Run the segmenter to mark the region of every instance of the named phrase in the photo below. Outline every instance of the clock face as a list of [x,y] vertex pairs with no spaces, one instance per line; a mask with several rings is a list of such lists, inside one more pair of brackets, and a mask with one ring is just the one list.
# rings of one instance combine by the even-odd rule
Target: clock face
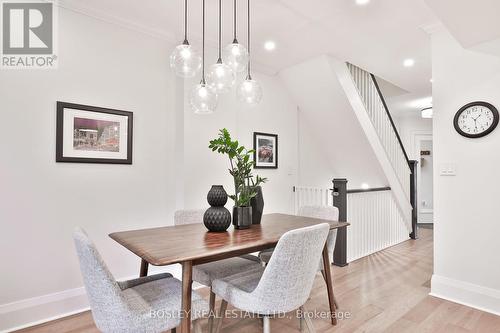
[[498,124],[499,117],[497,109],[491,104],[483,102],[475,102],[466,105],[459,110],[456,115],[454,121],[455,128],[460,135],[471,138],[476,138],[484,136],[492,132]]

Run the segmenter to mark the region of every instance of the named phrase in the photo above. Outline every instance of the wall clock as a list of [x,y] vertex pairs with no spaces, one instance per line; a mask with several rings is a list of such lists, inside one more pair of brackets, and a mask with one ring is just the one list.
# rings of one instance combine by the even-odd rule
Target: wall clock
[[454,118],[454,126],[457,132],[464,137],[473,138],[477,138],[485,136],[492,132],[498,124],[499,120],[499,112],[492,104],[485,102],[472,102],[462,107],[456,114]]

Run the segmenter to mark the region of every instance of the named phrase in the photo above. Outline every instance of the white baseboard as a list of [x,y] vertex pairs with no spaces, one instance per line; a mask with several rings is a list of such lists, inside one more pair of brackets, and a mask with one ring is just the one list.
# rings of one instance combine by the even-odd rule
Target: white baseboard
[[[89,310],[89,305],[84,286],[79,288],[69,289],[54,293],[17,301],[5,304],[0,304],[0,333],[10,332],[39,324]],[[172,265],[164,267],[158,267],[150,266],[150,274],[166,272],[171,273],[174,277],[178,278],[182,277],[180,265]],[[130,280],[138,276],[131,276],[117,280]],[[194,289],[201,287],[195,283]]]
[[480,310],[500,316],[500,290],[485,287],[433,274],[431,282],[431,291],[430,295]]

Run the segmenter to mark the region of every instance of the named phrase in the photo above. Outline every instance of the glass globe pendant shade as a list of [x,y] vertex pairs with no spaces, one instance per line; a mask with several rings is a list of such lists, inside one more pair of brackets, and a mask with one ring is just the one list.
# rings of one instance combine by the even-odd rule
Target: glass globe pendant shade
[[262,89],[259,83],[248,76],[244,81],[240,83],[236,90],[237,98],[241,101],[251,105],[255,105],[259,103],[262,99],[263,94]]
[[202,81],[198,84],[194,86],[190,94],[189,102],[192,109],[196,114],[209,114],[213,113],[216,108],[217,104],[217,95],[214,89]]
[[218,93],[228,93],[233,86],[235,82],[236,76],[232,68],[225,64],[221,61],[216,62],[218,63],[212,65],[209,69],[206,79],[208,85],[212,87]]
[[232,42],[234,43],[227,45],[224,49],[223,53],[223,57],[224,63],[231,67],[236,73],[241,72],[245,70],[247,66],[249,58],[248,52],[244,45],[240,44],[236,42]]
[[201,58],[194,50],[192,46],[185,42],[175,48],[170,57],[170,65],[171,67],[179,77],[186,78],[190,78],[194,77],[201,67]]

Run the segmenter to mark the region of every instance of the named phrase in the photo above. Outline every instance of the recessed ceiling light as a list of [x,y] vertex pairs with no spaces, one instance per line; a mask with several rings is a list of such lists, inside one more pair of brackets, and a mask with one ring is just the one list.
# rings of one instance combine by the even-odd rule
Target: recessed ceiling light
[[276,43],[273,41],[267,41],[264,43],[264,47],[267,51],[271,51],[275,49],[276,47]]
[[361,186],[362,189],[366,190],[370,188],[369,184],[365,183],[362,183]]
[[356,4],[361,5],[365,5],[369,3],[371,1],[369,0],[356,0]]
[[434,82],[432,78],[431,77],[430,81],[432,84]]
[[407,67],[413,67],[415,64],[415,60],[413,59],[405,59],[403,63],[404,66]]

